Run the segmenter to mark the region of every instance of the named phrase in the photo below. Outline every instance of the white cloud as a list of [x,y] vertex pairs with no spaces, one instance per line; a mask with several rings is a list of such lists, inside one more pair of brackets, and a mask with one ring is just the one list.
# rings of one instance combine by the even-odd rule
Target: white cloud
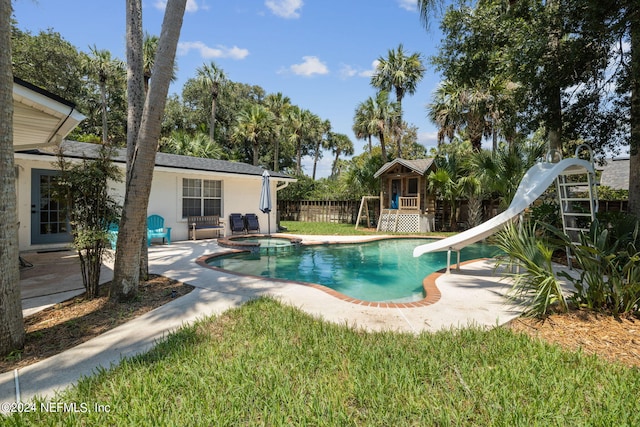
[[291,65],[290,69],[294,74],[308,77],[317,74],[323,75],[329,73],[329,69],[318,57],[314,56],[303,56],[303,62],[299,64],[295,64]]
[[417,11],[417,1],[415,0],[396,0],[398,1],[398,5],[403,9],[414,12]]
[[341,66],[340,73],[341,78],[345,79],[353,77],[361,77],[370,78],[373,74],[378,66],[379,62],[378,60],[374,60],[371,65],[371,68],[367,69],[359,69],[347,64],[344,64]]
[[368,77],[370,78],[375,72],[377,68],[380,61],[376,59],[377,60],[372,61],[371,66],[371,68],[360,72],[358,75],[362,77]]
[[300,10],[303,5],[303,0],[266,0],[265,5],[270,9],[272,13],[280,17],[289,19],[292,18],[300,18]]
[[240,60],[249,55],[249,50],[240,48],[236,46],[230,48],[225,46],[219,45],[215,47],[210,47],[200,41],[196,41],[194,42],[180,42],[178,45],[178,55],[187,55],[191,50],[195,50],[199,51],[201,57],[206,59],[215,58],[228,58]]
[[343,64],[340,70],[340,74],[341,78],[346,79],[355,76],[358,72],[357,70],[349,65],[345,64]]
[[[195,1],[197,0],[187,0],[186,8],[186,12],[197,12],[200,8],[207,9],[207,7],[203,5],[201,6]],[[163,12],[166,8],[167,0],[156,0],[154,4],[155,7]]]
[[428,149],[432,148],[436,148],[438,144],[437,137],[438,133],[437,132],[419,132],[417,136],[417,142],[424,146]]

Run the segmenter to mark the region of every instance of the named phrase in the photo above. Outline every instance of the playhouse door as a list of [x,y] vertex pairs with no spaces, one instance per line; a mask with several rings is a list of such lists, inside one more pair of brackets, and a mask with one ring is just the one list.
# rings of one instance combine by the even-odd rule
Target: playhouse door
[[31,220],[31,244],[60,243],[72,241],[69,224],[61,206],[53,197],[53,185],[59,172],[52,170],[32,169]]
[[399,204],[399,198],[401,195],[401,180],[399,179],[393,179],[391,183],[390,201],[390,205],[391,209],[398,209],[399,207],[398,202]]

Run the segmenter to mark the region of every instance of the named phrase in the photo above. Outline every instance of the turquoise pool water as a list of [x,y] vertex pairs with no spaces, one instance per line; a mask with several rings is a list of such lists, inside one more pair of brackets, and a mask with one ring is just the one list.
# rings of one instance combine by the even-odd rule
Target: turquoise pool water
[[[212,266],[243,274],[299,281],[324,285],[348,296],[366,301],[383,302],[407,302],[420,300],[425,297],[422,284],[423,279],[430,274],[446,267],[446,252],[426,254],[418,258],[412,256],[413,248],[432,240],[426,239],[387,239],[367,243],[300,246],[285,253],[240,253],[211,258],[206,262]],[[461,251],[461,261],[494,256],[498,251],[493,247],[476,243]],[[451,262],[456,262],[453,254]]]

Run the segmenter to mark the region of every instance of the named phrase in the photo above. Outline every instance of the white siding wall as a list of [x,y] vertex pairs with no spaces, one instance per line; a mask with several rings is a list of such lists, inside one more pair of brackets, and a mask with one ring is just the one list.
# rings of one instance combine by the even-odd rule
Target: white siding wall
[[[148,215],[157,214],[165,218],[165,227],[172,227],[171,235],[172,241],[188,240],[188,234],[186,218],[182,218],[182,178],[192,178],[218,180],[222,180],[222,217],[225,221],[225,234],[230,234],[228,219],[229,213],[254,213],[258,215],[262,234],[267,232],[268,217],[258,209],[262,182],[262,178],[258,176],[218,174],[195,171],[183,171],[166,168],[158,168],[154,174],[148,209]],[[19,243],[21,251],[49,248],[53,245],[31,245],[31,169],[46,169],[55,170],[52,157],[16,154],[16,162],[19,171],[17,188],[18,200],[18,216],[20,220]],[[275,232],[276,228],[275,214],[276,198],[276,182],[272,178],[271,183],[272,203],[275,209],[271,214],[271,232]],[[124,183],[113,183],[113,189],[123,202],[124,188]]]

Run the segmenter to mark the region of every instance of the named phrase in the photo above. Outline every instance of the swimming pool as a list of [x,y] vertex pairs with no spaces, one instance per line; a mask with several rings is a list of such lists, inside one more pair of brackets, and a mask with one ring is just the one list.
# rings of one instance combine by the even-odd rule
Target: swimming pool
[[[208,265],[241,274],[296,281],[323,285],[343,294],[363,301],[382,302],[410,302],[422,300],[425,296],[422,284],[424,278],[430,274],[446,267],[446,252],[429,253],[415,259],[412,255],[413,247],[427,243],[433,239],[416,239],[394,238],[361,243],[297,246],[290,252],[262,254],[246,252],[212,257],[206,260]],[[489,245],[475,244],[461,250],[461,261],[491,257],[497,254],[497,249]]]

